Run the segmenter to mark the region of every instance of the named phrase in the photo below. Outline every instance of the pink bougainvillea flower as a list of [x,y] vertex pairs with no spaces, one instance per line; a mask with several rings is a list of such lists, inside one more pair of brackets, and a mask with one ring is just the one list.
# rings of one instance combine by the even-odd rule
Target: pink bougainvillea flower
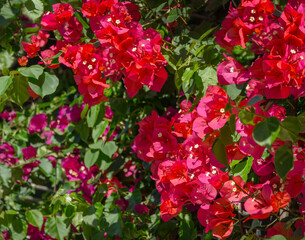
[[44,130],[47,125],[47,115],[45,114],[36,114],[30,121],[30,126],[29,124],[28,130],[29,134],[34,134],[36,132],[40,132]]
[[23,168],[23,172],[24,172],[22,177],[24,181],[27,181],[28,179],[28,177],[35,167],[36,168],[40,163],[40,161],[36,160],[35,162],[29,163],[24,165]]
[[135,211],[140,214],[149,213],[149,208],[144,204],[136,204],[135,207]]
[[230,202],[223,198],[218,198],[220,199],[215,200],[213,204],[214,205],[210,205],[210,208],[206,210],[201,208],[198,210],[197,215],[199,222],[205,227],[206,227],[205,231],[207,232],[211,230],[212,228],[213,236],[214,236],[221,239],[225,239],[229,237],[232,233],[233,229],[234,220],[230,219],[230,217],[234,217],[236,215],[232,213],[234,210],[233,206]]
[[246,69],[244,68],[242,64],[241,64],[233,58],[225,55],[227,59],[227,61],[223,61],[217,68],[217,76],[219,84],[223,85],[236,84],[240,84],[246,82],[249,78],[249,76]]
[[50,35],[50,34],[45,31],[41,30],[40,30],[37,35],[33,35],[31,38],[31,42],[40,48],[44,47],[46,44]]
[[83,25],[78,21],[76,17],[71,17],[69,21],[66,23],[61,25],[58,29],[59,32],[65,41],[72,42],[78,42],[81,38],[83,29]]
[[219,193],[220,193],[221,197],[226,199],[230,201],[230,202],[234,204],[238,204],[243,198],[247,196],[245,193],[245,190],[243,189],[244,185],[244,181],[243,180],[240,176],[235,176],[237,177],[233,177],[233,180],[226,181],[221,189]]
[[207,89],[206,94],[200,101],[198,106],[197,109],[198,114],[206,120],[209,127],[215,130],[223,127],[227,121],[231,114],[226,110],[226,107],[229,102],[229,99],[227,93],[223,89],[218,86],[214,86],[210,85]]
[[23,154],[25,160],[32,159],[30,158],[35,158],[37,154],[37,153],[36,149],[32,146],[28,146],[27,148],[22,148],[21,150]]
[[7,165],[13,165],[19,161],[19,159],[14,157],[15,151],[12,145],[8,143],[4,142],[1,146],[0,144],[0,162],[3,162]]
[[54,13],[48,12],[43,15],[41,20],[41,24],[44,29],[48,31],[55,30],[56,30],[63,24],[69,21],[73,14],[73,9],[71,5],[69,4],[62,4],[58,3],[53,5]]
[[7,110],[3,111],[0,115],[0,118],[11,122],[12,121],[17,117],[17,116],[14,110],[10,112],[9,112]]
[[163,192],[161,196],[161,202],[160,209],[161,213],[160,214],[163,221],[167,222],[174,217],[178,215],[179,215],[180,212],[182,212],[182,207],[181,205],[179,206],[171,201],[169,197],[167,192]]
[[24,42],[22,42],[23,48],[24,50],[27,54],[27,58],[33,58],[37,56],[38,56],[38,51],[39,53],[40,49],[37,45],[38,44],[32,44]]

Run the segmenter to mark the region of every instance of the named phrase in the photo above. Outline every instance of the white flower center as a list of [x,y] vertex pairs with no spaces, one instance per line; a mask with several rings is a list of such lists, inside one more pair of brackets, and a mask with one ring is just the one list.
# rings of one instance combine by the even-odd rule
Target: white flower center
[[225,109],[223,108],[221,108],[220,111],[221,113],[225,113]]
[[162,132],[158,133],[158,137],[161,138],[162,137],[162,133],[160,133]]
[[255,17],[251,16],[249,20],[251,21],[249,22],[254,22],[255,21]]
[[92,65],[88,65],[88,69],[90,70],[94,67]]
[[230,73],[233,73],[235,69],[233,68],[235,67],[231,67],[230,69]]

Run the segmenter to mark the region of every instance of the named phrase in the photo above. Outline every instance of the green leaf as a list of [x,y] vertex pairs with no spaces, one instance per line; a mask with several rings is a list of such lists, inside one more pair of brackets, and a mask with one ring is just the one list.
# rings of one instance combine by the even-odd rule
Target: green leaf
[[117,209],[116,208],[113,212],[109,213],[105,213],[105,218],[107,223],[109,224],[108,233],[111,236],[117,235],[120,236],[122,235],[122,226],[123,226],[121,214],[119,213]]
[[84,157],[84,161],[85,165],[88,169],[95,164],[99,156],[100,152],[99,150],[95,149],[89,149],[86,153]]
[[28,83],[25,77],[19,75],[14,77],[12,83],[7,90],[7,95],[11,101],[17,104],[21,107],[22,107],[24,103],[28,100],[29,96],[30,96],[27,89],[28,87]]
[[222,141],[226,146],[229,145],[233,144],[233,141],[232,134],[231,130],[229,126],[225,125],[224,127],[220,129],[220,137]]
[[34,92],[40,96],[44,97],[48,95],[53,94],[56,90],[59,83],[59,80],[55,74],[44,72],[39,78],[38,80],[32,79],[34,78],[29,78],[29,84],[31,88]]
[[89,26],[86,22],[81,16],[78,12],[75,11],[74,14],[76,18],[80,21],[84,28],[85,29],[89,29]]
[[185,82],[189,82],[189,81],[193,75],[195,71],[193,68],[186,68],[182,76],[182,81]]
[[87,105],[86,103],[85,106],[81,114],[81,119],[84,119],[88,111],[89,107],[88,103]]
[[17,240],[23,240],[26,236],[27,230],[27,226],[26,222],[22,220],[16,215],[14,215],[13,218],[12,223],[9,227],[12,234],[12,239]]
[[43,173],[44,174],[47,176],[50,176],[52,172],[53,168],[53,166],[49,159],[45,159],[46,158],[38,160],[40,161],[39,167]]
[[285,145],[279,147],[276,151],[274,159],[275,167],[278,174],[282,179],[285,179],[286,176],[291,169],[292,171],[293,165],[293,154],[292,150],[289,146]]
[[101,151],[107,156],[110,158],[112,158],[112,155],[117,151],[118,147],[115,142],[111,141],[110,142],[106,142],[102,147]]
[[206,67],[204,70],[200,69],[196,72],[200,78],[201,80],[202,85],[200,89],[198,86],[198,84],[196,84],[200,91],[202,91],[205,95],[205,92],[208,86],[211,85],[216,85],[218,82],[217,77],[217,73],[215,69],[216,68],[210,67]]
[[0,95],[4,94],[5,92],[12,82],[13,78],[13,76],[4,76],[0,77]]
[[181,10],[179,8],[175,8],[171,10],[169,14],[169,16],[168,16],[166,21],[169,23],[171,23],[175,21],[175,20],[179,18],[180,15],[181,17]]
[[41,17],[44,11],[44,7],[42,2],[39,0],[28,0],[25,2],[24,9],[24,14],[32,20],[34,21],[40,17]]
[[242,124],[247,125],[249,124],[254,125],[254,119],[255,115],[251,112],[247,110],[240,110],[239,114],[238,116]]
[[221,138],[218,137],[215,141],[212,147],[212,151],[217,160],[222,164],[227,167],[228,167],[228,161],[226,151],[225,145],[222,141]]
[[203,33],[199,39],[197,40],[200,41],[200,42],[212,33],[217,27],[213,27],[215,28],[212,28],[208,30],[204,33]]
[[174,70],[176,71],[177,70],[176,66],[177,62],[177,60],[174,53],[169,49],[167,49],[163,47],[162,48],[162,54],[166,60],[168,64],[171,68],[169,69],[171,73],[175,74],[174,73],[173,69]]
[[91,107],[88,112],[86,119],[87,119],[88,127],[93,127],[96,121],[98,115],[99,109],[99,105],[94,105],[96,106]]
[[128,193],[128,195],[124,198],[129,201],[129,204],[128,209],[134,210],[136,204],[141,203],[142,199],[142,195],[140,190],[138,189],[136,189],[132,192]]
[[280,124],[280,131],[278,137],[280,140],[285,141],[291,141],[294,143],[296,143],[299,134],[301,130],[301,124],[298,118],[293,116],[287,116]]
[[11,177],[12,176],[11,169],[12,168],[10,168],[6,165],[0,165],[0,179],[4,186],[9,187],[8,182],[8,181]]
[[261,95],[257,95],[253,97],[248,101],[248,102],[247,106],[251,106],[257,103],[263,99],[263,96]]
[[224,86],[224,90],[225,89],[227,93],[230,98],[230,99],[235,100],[240,94],[244,86],[244,84],[234,85],[236,84],[229,84],[231,85]]
[[271,146],[276,139],[279,133],[280,129],[280,122],[278,118],[274,117],[270,117],[264,121],[257,124],[254,128],[253,133],[253,137],[258,145],[266,147],[270,149],[272,147]]
[[56,216],[48,219],[47,220],[45,226],[45,232],[53,238],[59,239],[60,240],[64,240],[64,238],[68,236],[70,229],[70,225],[68,228],[64,222],[63,223],[62,217]]
[[184,220],[180,222],[179,233],[179,239],[186,240],[191,240],[196,239],[197,233],[196,228],[195,230],[194,222],[193,222],[190,214],[184,214],[183,219]]
[[100,105],[94,105],[96,106],[92,106],[89,110],[87,115],[87,119],[88,127],[94,127],[97,121],[99,115],[100,109]]
[[248,157],[248,159],[246,160],[241,161],[239,160],[233,160],[231,164],[230,163],[231,169],[231,170],[234,176],[241,176],[245,183],[246,182],[248,178],[248,175],[252,167],[253,161],[253,157]]
[[26,77],[35,78],[33,79],[38,79],[43,73],[43,67],[42,67],[38,65],[34,65],[30,67],[26,67],[18,68],[18,72],[22,75]]
[[40,231],[43,223],[43,216],[40,211],[36,210],[29,210],[25,212],[25,215],[28,222],[34,226],[38,227]]
[[91,205],[93,206],[91,206],[84,211],[83,215],[83,219],[84,223],[85,223],[90,226],[95,227],[97,226],[98,222],[96,214],[96,210],[95,206]]
[[93,127],[92,134],[92,138],[94,142],[97,142],[98,138],[102,136],[102,135],[105,131],[108,125],[108,123],[109,122],[106,121],[102,122],[99,124],[94,128]]
[[282,235],[275,235],[269,238],[266,238],[266,240],[286,240],[286,238]]

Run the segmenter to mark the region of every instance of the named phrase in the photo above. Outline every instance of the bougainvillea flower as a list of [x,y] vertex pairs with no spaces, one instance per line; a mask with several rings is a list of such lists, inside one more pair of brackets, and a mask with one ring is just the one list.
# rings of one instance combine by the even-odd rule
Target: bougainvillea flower
[[22,177],[24,181],[27,181],[28,179],[28,177],[35,167],[36,168],[40,163],[41,162],[37,160],[34,162],[26,164],[22,167],[23,169],[23,175]]
[[16,112],[14,110],[9,112],[6,110],[4,111],[0,114],[0,118],[11,122],[12,121],[17,117]]
[[28,128],[29,135],[30,134],[32,134],[36,132],[41,132],[47,125],[47,115],[45,114],[38,114],[31,118],[30,124]]
[[27,148],[22,148],[21,150],[23,154],[25,160],[27,160],[31,158],[35,158],[37,154],[37,150],[32,146],[28,146]]
[[54,13],[49,12],[45,13],[42,17],[41,24],[44,29],[48,31],[55,30],[56,30],[63,24],[69,21],[73,14],[73,9],[71,5],[69,4],[62,4],[58,3],[53,5]]
[[197,109],[198,114],[202,117],[206,119],[208,126],[215,130],[215,129],[219,129],[223,127],[227,121],[231,114],[226,110],[226,107],[229,102],[229,99],[227,93],[223,89],[216,85],[214,86],[210,85],[207,89],[206,94],[200,101],[198,106]]
[[37,47],[41,48],[45,46],[48,41],[48,39],[50,35],[50,34],[45,31],[41,30],[40,30],[37,35],[33,35],[31,38],[31,42],[37,46]]
[[226,55],[227,61],[223,61],[217,68],[217,76],[219,84],[223,85],[236,84],[240,84],[246,82],[249,78],[249,76],[246,69],[244,68],[242,64],[241,64],[233,58],[231,57],[227,57]]
[[0,162],[4,162],[7,165],[13,165],[20,160],[18,158],[14,158],[15,151],[12,145],[8,143],[4,142],[1,146],[0,144]]
[[61,25],[58,29],[59,32],[65,41],[74,42],[78,42],[81,38],[82,33],[83,29],[83,25],[78,21],[76,17],[71,17],[69,21],[65,24]]
[[167,222],[171,219],[179,214],[182,210],[182,206],[179,206],[175,204],[169,199],[168,194],[169,193],[163,192],[161,196],[160,214],[163,221]]
[[38,56],[38,51],[39,53],[40,49],[37,45],[38,44],[32,44],[24,42],[22,42],[22,45],[24,50],[27,54],[27,58],[33,58],[37,56]]

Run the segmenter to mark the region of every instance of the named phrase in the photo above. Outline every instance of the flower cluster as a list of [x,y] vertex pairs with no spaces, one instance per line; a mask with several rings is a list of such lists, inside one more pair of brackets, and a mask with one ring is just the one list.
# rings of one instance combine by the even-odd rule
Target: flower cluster
[[226,56],[226,60],[218,66],[218,75],[219,83],[223,85],[236,84],[241,84],[251,79],[248,83],[248,98],[258,94],[265,95],[267,99],[282,99],[287,98],[291,94],[296,98],[305,96],[304,71],[305,56],[304,45],[305,38],[304,17],[304,3],[301,1],[288,1],[287,5],[283,10],[281,14],[274,14],[275,10],[274,4],[269,0],[261,0],[249,1],[243,0],[237,8],[230,7],[230,12],[222,24],[222,29],[216,33],[216,42],[231,54],[235,46],[240,45],[245,49],[247,41],[252,44],[251,51],[260,56],[247,68],[240,63],[234,58]]
[[[82,24],[75,15],[75,11],[70,4],[53,4],[54,12],[48,12],[44,14],[41,21],[41,25],[44,30],[40,30],[37,35],[31,37],[31,43],[22,43],[28,58],[36,57],[41,48],[45,45],[50,35],[47,31],[58,31],[62,39],[58,40],[56,44],[40,52],[42,63],[51,68],[59,67],[59,63],[53,63],[55,56],[58,57],[59,62],[72,69],[75,75],[74,76],[79,91],[84,97],[84,102],[92,106],[107,100],[104,90],[110,86],[106,82],[106,78],[110,79],[114,82],[119,80],[123,77],[126,89],[130,97],[134,97],[142,86],[147,85],[152,91],[160,91],[167,78],[167,72],[164,67],[167,63],[161,52],[161,47],[163,43],[161,36],[158,32],[152,29],[143,30],[142,26],[139,22],[140,18],[139,7],[131,2],[121,2],[117,0],[107,0],[103,1],[89,0],[84,2],[81,11],[84,18],[88,19],[90,25],[86,31],[90,30],[95,34],[96,38],[88,42],[82,39],[84,29]],[[24,66],[25,59],[20,59]]]
[[[139,133],[135,138],[133,148],[139,158],[147,162],[151,162],[152,177],[156,182],[156,187],[161,195],[161,203],[160,207],[162,220],[167,221],[181,213],[183,207],[191,211],[198,210],[197,215],[200,223],[206,227],[206,232],[212,229],[214,236],[224,240],[232,234],[234,224],[237,220],[237,212],[242,213],[244,219],[265,219],[274,214],[278,214],[280,209],[285,209],[294,197],[300,203],[304,201],[305,188],[304,179],[305,175],[304,168],[304,142],[299,141],[294,147],[294,169],[288,173],[286,181],[282,180],[275,171],[274,158],[275,150],[286,143],[277,139],[270,150],[259,145],[254,141],[252,133],[255,124],[262,122],[263,118],[276,117],[281,121],[285,119],[286,109],[275,104],[267,110],[263,99],[249,108],[247,99],[243,100],[237,106],[220,86],[209,86],[204,97],[200,101],[196,108],[192,110],[192,102],[184,100],[181,104],[179,112],[169,108],[165,116],[160,116],[154,111],[151,116],[145,118],[139,124]],[[253,161],[251,172],[257,176],[257,181],[249,181],[245,178],[237,175],[232,171],[234,164],[244,161]],[[225,144],[225,152],[228,164],[219,161],[218,154],[219,149],[213,150],[219,140]],[[253,120],[254,124],[245,122],[237,113],[244,111],[252,111],[255,116]],[[300,215],[304,215],[304,208],[300,206]],[[298,222],[305,230],[304,221]],[[231,137],[236,129],[237,134],[236,138]],[[230,125],[235,125],[235,130],[232,131]],[[225,168],[230,167],[231,171]]]

